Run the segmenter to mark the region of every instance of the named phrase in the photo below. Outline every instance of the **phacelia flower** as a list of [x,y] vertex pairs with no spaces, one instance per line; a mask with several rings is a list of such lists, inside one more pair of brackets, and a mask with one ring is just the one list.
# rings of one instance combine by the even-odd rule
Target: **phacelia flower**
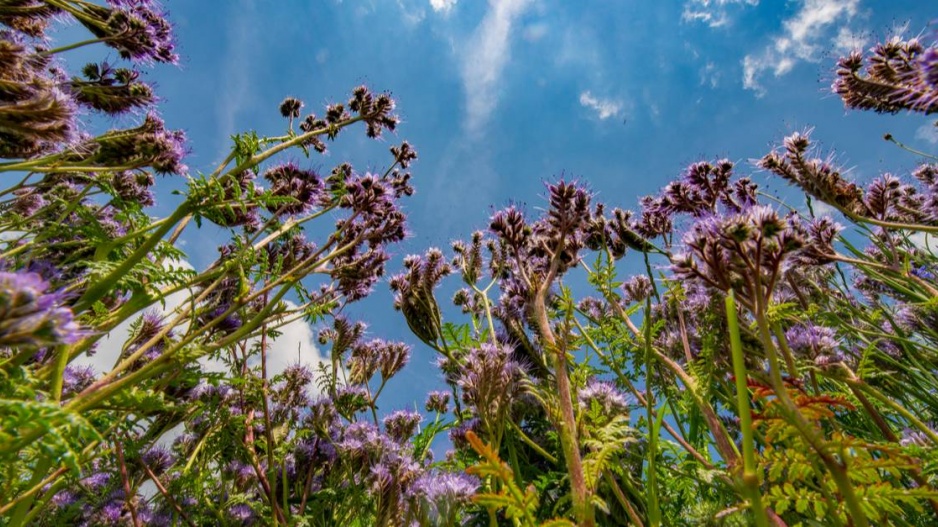
[[62,293],[48,292],[49,284],[37,273],[25,272],[0,272],[0,346],[37,346],[75,343],[84,334],[75,321],[72,312],[65,304],[65,298]]

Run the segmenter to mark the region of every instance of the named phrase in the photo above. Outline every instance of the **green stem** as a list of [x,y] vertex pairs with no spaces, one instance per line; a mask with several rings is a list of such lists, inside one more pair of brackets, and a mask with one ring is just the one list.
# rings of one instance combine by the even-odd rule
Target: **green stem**
[[647,484],[648,522],[650,527],[658,527],[661,522],[661,513],[658,499],[657,478],[657,445],[659,426],[662,415],[657,420],[655,416],[654,399],[652,387],[653,368],[652,370],[653,355],[651,344],[651,332],[652,324],[650,298],[646,302],[644,328],[645,365],[646,371],[645,383],[648,436]]
[[744,467],[741,482],[742,490],[749,495],[751,509],[758,527],[769,527],[768,519],[762,503],[759,478],[756,471],[755,454],[755,444],[753,436],[752,419],[747,381],[748,377],[742,347],[734,293],[731,289],[726,298],[725,303],[737,394],[737,404],[743,441],[742,446]]

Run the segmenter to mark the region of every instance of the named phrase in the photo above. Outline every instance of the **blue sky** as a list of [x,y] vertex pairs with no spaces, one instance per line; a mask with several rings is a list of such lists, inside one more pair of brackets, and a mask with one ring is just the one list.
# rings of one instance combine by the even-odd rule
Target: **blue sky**
[[[364,83],[377,91],[392,91],[403,119],[397,136],[376,144],[358,130],[341,137],[327,156],[309,163],[325,170],[348,159],[360,170],[386,167],[388,146],[407,138],[421,155],[412,168],[418,193],[407,203],[413,236],[398,250],[398,257],[448,243],[484,226],[493,208],[520,201],[532,212],[541,206],[545,182],[562,175],[583,181],[609,205],[634,209],[640,196],[656,192],[692,161],[720,157],[737,160],[740,173],[755,172],[748,160],[762,156],[790,132],[815,126],[814,137],[864,181],[884,171],[905,173],[917,160],[881,139],[885,131],[923,151],[938,151],[938,137],[928,119],[918,116],[880,116],[850,112],[829,92],[836,58],[856,45],[865,48],[898,32],[909,36],[927,32],[935,13],[919,0],[688,0],[658,1],[470,0],[170,1],[164,3],[177,30],[181,68],[161,67],[149,73],[164,101],[160,108],[169,126],[186,129],[193,149],[188,165],[207,172],[227,153],[228,135],[251,128],[273,136],[284,129],[276,106],[287,94],[305,100],[307,110],[345,99],[353,86]],[[357,309],[368,317],[374,335],[416,342],[403,329],[403,319],[392,311],[386,285]],[[393,404],[417,399],[438,383],[428,350],[418,348],[398,385],[408,387]],[[187,250],[196,266],[211,261],[218,232],[209,228],[188,237]],[[756,178],[771,190],[784,191],[783,183]]]

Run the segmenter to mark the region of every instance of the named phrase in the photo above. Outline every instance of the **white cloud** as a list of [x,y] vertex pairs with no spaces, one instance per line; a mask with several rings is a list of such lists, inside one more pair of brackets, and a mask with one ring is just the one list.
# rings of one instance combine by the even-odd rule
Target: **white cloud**
[[600,120],[604,120],[608,118],[618,116],[624,105],[620,102],[612,99],[603,99],[593,96],[590,91],[585,91],[580,94],[579,101],[582,106],[589,108],[595,111]]
[[[783,22],[783,33],[773,38],[772,43],[760,53],[746,55],[743,60],[743,88],[755,90],[760,96],[766,92],[759,80],[763,73],[770,71],[777,77],[785,75],[800,61],[816,62],[832,26],[852,19],[858,12],[859,0],[803,0],[800,10],[791,17]],[[838,38],[847,39],[839,33],[831,39],[836,45]]]
[[[276,330],[281,334],[277,338],[268,341],[267,364],[268,375],[273,376],[282,372],[289,365],[299,363],[307,366],[315,372],[319,363],[325,360],[315,345],[315,336],[311,327],[304,320],[295,320]],[[91,365],[100,373],[111,371],[116,364],[122,349],[130,335],[130,327],[139,315],[118,325],[100,340],[96,353],[92,356],[82,355],[72,362],[76,365]],[[162,305],[158,303],[151,308],[167,318],[174,317],[174,311],[191,297],[191,292],[187,290],[178,292],[166,297]],[[204,371],[217,372],[226,372],[224,364],[206,357],[199,359]],[[193,269],[186,261],[172,263],[172,267]],[[296,305],[286,300],[287,309],[295,309]]]
[[938,248],[938,239],[933,235],[922,232],[917,232],[909,236],[910,241],[921,250],[929,253],[935,255]]
[[757,6],[760,0],[688,0],[684,5],[682,16],[682,20],[686,22],[695,22],[704,23],[713,28],[721,27],[727,25],[730,21],[728,10],[728,6]]
[[467,44],[462,66],[463,83],[466,94],[466,127],[470,135],[475,135],[484,127],[498,103],[501,76],[509,58],[512,27],[515,21],[529,6],[530,0],[489,0],[489,9],[484,18]]
[[927,123],[916,129],[915,138],[929,143],[932,145],[938,145],[938,127],[933,123]]
[[522,32],[522,35],[525,40],[532,42],[538,41],[544,38],[549,32],[549,25],[543,22],[538,22],[527,25]]
[[253,66],[259,63],[259,57],[262,51],[259,30],[256,23],[256,6],[252,0],[241,4],[226,27],[226,36],[227,46],[222,74],[219,80],[220,92],[216,100],[215,114],[218,137],[225,139],[221,142],[222,156],[227,155],[231,143],[227,138],[236,133],[237,118],[243,108],[247,108],[255,96],[252,80],[255,74]]
[[708,85],[712,88],[718,87],[720,81],[721,73],[717,68],[715,62],[709,61],[699,70],[700,82],[701,85]]
[[415,26],[419,24],[424,20],[426,15],[424,9],[415,5],[411,5],[413,2],[402,0],[397,0],[397,4],[401,11],[403,20],[407,26]]
[[457,2],[457,0],[430,0],[430,4],[432,9],[436,12],[448,13],[455,5]]
[[847,27],[841,27],[837,34],[832,40],[835,50],[839,54],[844,55],[856,50],[862,49],[867,45],[868,39],[864,34],[853,31]]

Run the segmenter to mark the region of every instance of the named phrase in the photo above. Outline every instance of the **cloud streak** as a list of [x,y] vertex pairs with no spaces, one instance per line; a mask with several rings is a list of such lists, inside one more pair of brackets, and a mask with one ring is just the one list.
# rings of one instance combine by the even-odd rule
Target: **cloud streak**
[[829,40],[836,46],[845,40],[844,31],[831,35],[831,30],[836,24],[850,21],[859,12],[859,0],[804,0],[800,9],[791,17],[783,21],[783,33],[773,38],[772,43],[760,53],[747,55],[743,58],[743,82],[744,88],[756,91],[760,96],[766,92],[760,81],[760,77],[770,70],[776,78],[788,74],[799,61],[816,62],[823,43]]
[[510,55],[510,43],[513,25],[517,18],[523,14],[530,4],[530,0],[490,0],[487,13],[469,41],[462,63],[462,76],[466,99],[466,117],[465,126],[469,135],[477,135],[487,123],[498,103],[501,77]]
[[624,105],[619,101],[611,99],[605,99],[594,97],[590,91],[585,91],[580,94],[579,101],[581,105],[594,111],[600,120],[604,120],[609,118],[618,116]]
[[730,21],[728,10],[729,6],[757,6],[760,0],[688,0],[684,5],[682,16],[682,20],[686,22],[706,24],[712,28],[716,28],[728,25]]
[[457,2],[457,0],[430,0],[430,5],[432,9],[436,12],[448,13],[455,5]]

